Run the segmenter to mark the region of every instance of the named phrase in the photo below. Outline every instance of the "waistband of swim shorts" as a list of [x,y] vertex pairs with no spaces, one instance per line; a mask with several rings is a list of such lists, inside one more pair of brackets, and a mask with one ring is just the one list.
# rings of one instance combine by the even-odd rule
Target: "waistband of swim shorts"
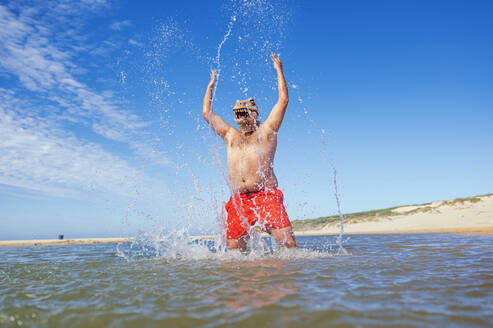
[[279,191],[279,189],[274,187],[267,187],[269,188],[264,188],[258,191],[254,192],[239,193],[235,193],[235,195],[238,195],[243,198],[247,198],[250,197],[264,193],[272,192],[273,193],[277,191]]

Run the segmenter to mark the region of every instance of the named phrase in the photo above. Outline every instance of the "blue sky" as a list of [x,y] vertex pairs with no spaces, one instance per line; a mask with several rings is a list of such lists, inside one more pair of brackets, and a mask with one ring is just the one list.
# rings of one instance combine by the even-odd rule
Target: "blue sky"
[[91,0],[77,2],[55,1],[9,1],[0,3],[0,239],[53,237],[62,232],[68,237],[133,235],[138,231],[174,230],[186,226],[192,231],[218,231],[217,218],[228,195],[224,177],[224,148],[201,118],[201,102],[211,68],[220,69],[213,109],[233,125],[231,108],[235,100],[255,96],[264,119],[276,100],[275,74],[268,56],[272,52],[281,53],[291,99],[280,135],[275,168],[291,219],[311,218],[336,213],[332,169],[336,166],[342,209],[348,212],[475,195],[493,192],[493,36],[492,5],[489,1],[232,1],[143,2]]

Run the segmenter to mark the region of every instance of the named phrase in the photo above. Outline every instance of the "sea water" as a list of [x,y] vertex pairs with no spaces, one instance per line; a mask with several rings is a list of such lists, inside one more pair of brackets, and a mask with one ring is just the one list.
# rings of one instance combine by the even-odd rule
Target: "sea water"
[[0,327],[215,327],[300,327],[358,326],[453,327],[491,327],[493,322],[493,237],[444,234],[388,234],[384,235],[352,235],[345,247],[349,255],[337,256],[335,236],[297,237],[300,250],[274,250],[269,254],[252,256],[214,250],[213,239],[203,243],[190,241],[190,250],[152,252],[153,246],[147,245],[147,252],[141,246],[129,244],[112,244],[0,248]]
[[[342,247],[342,224],[340,237],[298,237],[298,250],[280,250],[270,239],[258,239],[248,254],[224,251],[224,240],[191,240],[187,234],[173,236],[138,235],[135,243],[121,244],[0,248],[0,327],[134,327],[243,326],[247,327],[308,326],[445,326],[492,326],[493,293],[492,260],[493,238],[457,235],[355,235]],[[233,1],[224,21],[225,34],[217,36],[217,53],[205,53],[207,65],[218,70],[213,110],[226,117],[236,96],[255,96],[266,104],[275,104],[276,89],[269,54],[280,52],[289,10],[274,6],[272,1]],[[156,139],[163,140],[175,132],[174,124],[179,113],[186,113],[195,105],[187,101],[190,86],[181,89],[168,82],[165,57],[177,57],[174,49],[197,49],[182,33],[174,20],[162,25],[145,55],[147,60],[143,75],[148,82],[152,101],[159,110],[160,126],[166,133]],[[190,163],[180,158],[196,158],[200,164],[203,158],[213,157],[210,167],[217,168],[218,177],[206,192],[193,191],[192,200],[202,198],[215,205],[216,211],[206,211],[191,200],[189,219],[213,212],[220,218],[221,202],[226,199],[221,190],[226,174],[217,139],[212,138],[199,122],[204,124],[199,110],[189,114],[196,126],[198,140],[187,157],[178,137],[175,156],[169,148],[172,163],[176,163],[180,184],[189,180],[203,189],[206,184],[197,177],[204,175],[203,167],[182,171]],[[310,119],[294,74],[290,71],[292,101],[289,109],[295,117],[308,122],[308,133],[325,130]],[[128,210],[149,219],[148,211],[140,209],[137,195],[127,206]],[[131,85],[136,79],[121,70],[122,84]],[[343,217],[336,188],[335,193],[341,221]],[[215,144],[208,157],[201,150]],[[302,185],[308,184],[303,174],[298,174]],[[207,83],[208,72],[203,64],[204,78]],[[183,195],[176,192],[176,199],[181,200]],[[323,180],[319,176],[309,180]],[[188,173],[193,179],[184,179]]]

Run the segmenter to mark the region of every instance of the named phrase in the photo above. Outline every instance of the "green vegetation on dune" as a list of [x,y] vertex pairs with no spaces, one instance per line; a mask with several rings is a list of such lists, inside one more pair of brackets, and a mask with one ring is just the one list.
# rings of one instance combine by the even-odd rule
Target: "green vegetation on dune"
[[[331,215],[333,216],[321,217],[315,219],[297,220],[292,221],[293,229],[296,230],[314,230],[323,228],[325,225],[339,222],[340,218],[339,215]],[[399,207],[393,207],[391,208],[380,209],[346,214],[344,216],[346,222],[358,222],[366,220],[370,220],[379,217],[383,217],[393,215],[392,210]]]
[[[432,207],[430,203],[420,204],[406,205],[387,208],[367,211],[344,214],[345,222],[352,223],[377,220],[378,218],[387,217],[395,215],[407,215],[425,212],[429,212],[434,210],[438,207]],[[340,220],[339,215],[333,215],[331,216],[321,217],[313,219],[297,220],[291,221],[294,231],[312,230],[318,230],[323,228],[328,225],[337,224]],[[466,203],[476,203],[480,201],[482,197],[486,197],[493,196],[493,193],[463,198],[457,198],[453,200],[442,201],[439,206],[448,206],[463,205]],[[411,210],[399,213],[393,210],[408,206],[413,206],[418,207]]]
[[[482,201],[481,200],[480,196],[476,196],[474,197],[463,198],[459,198],[449,201],[445,201],[441,204],[444,205],[458,205],[458,204],[462,205],[466,202],[469,202],[476,203],[480,201]],[[483,196],[488,196],[492,194],[487,194],[489,195],[485,195]]]

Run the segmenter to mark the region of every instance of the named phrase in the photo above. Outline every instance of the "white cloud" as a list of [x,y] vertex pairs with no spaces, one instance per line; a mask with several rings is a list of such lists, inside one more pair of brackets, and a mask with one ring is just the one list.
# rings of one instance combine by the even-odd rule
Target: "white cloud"
[[[122,109],[119,104],[110,97],[96,93],[70,73],[70,69],[77,66],[69,60],[75,54],[60,50],[52,44],[46,35],[53,33],[47,28],[41,28],[39,23],[34,28],[35,17],[30,17],[37,12],[25,10],[17,16],[5,7],[0,5],[0,26],[5,27],[0,29],[0,65],[10,73],[18,77],[21,83],[28,89],[32,91],[42,93],[46,98],[57,102],[59,106],[67,110],[63,117],[73,122],[77,121],[84,122],[91,119],[94,132],[110,139],[132,143],[136,136],[143,135],[141,129],[145,128],[148,124],[139,119],[137,115],[128,110]],[[130,24],[125,20],[121,25]]]
[[125,161],[105,151],[98,145],[81,140],[63,130],[59,129],[56,124],[48,119],[36,119],[27,115],[22,115],[19,110],[8,109],[4,97],[0,106],[0,160],[0,184],[12,186],[59,196],[72,197],[80,191],[92,191],[118,193],[128,195],[132,193],[132,185],[138,184],[142,177],[140,172],[132,167]]
[[129,39],[128,42],[130,44],[138,47],[142,47],[143,45],[143,44],[139,42],[134,39]]
[[42,92],[58,99],[63,99],[60,105],[72,108],[79,108],[78,115],[89,116],[99,120],[110,120],[114,126],[122,130],[131,130],[135,128],[145,126],[135,115],[131,115],[128,111],[123,111],[108,99],[94,92],[86,85],[71,74],[69,69],[76,66],[70,59],[74,55],[67,51],[60,50],[51,43],[47,35],[52,33],[46,28],[40,28],[39,23],[34,27],[35,19],[24,12],[17,16],[5,7],[0,6],[0,34],[0,65],[9,72],[18,77],[21,83],[31,91]]
[[[13,5],[0,5],[0,68],[10,75],[18,78],[20,88],[16,92],[0,88],[0,184],[41,192],[65,196],[84,190],[96,190],[128,194],[132,188],[128,185],[146,178],[135,168],[117,155],[92,142],[75,135],[65,128],[66,124],[76,125],[81,129],[86,129],[108,140],[126,145],[137,157],[156,165],[169,164],[164,154],[153,149],[151,136],[145,130],[149,124],[138,117],[133,111],[123,108],[121,103],[113,98],[112,91],[98,92],[74,75],[75,71],[84,72],[84,67],[78,67],[73,60],[79,51],[86,50],[85,37],[79,33],[78,21],[72,22],[68,14],[78,16],[85,10],[95,10],[107,5],[105,1],[85,1],[73,4],[70,0],[50,1],[47,9],[38,9]],[[130,21],[122,21],[114,26],[120,28],[130,25]],[[60,32],[57,25],[64,25],[64,31]],[[30,100],[21,99],[27,95]]]
[[[99,120],[112,122],[111,126],[121,131],[129,132],[145,125],[135,116],[126,111],[121,110],[108,99],[90,90],[90,88],[70,74],[68,68],[75,66],[69,59],[73,54],[61,51],[52,45],[48,38],[43,35],[49,32],[39,30],[32,26],[33,18],[21,15],[17,17],[4,7],[0,6],[0,26],[5,26],[0,31],[0,41],[2,45],[0,52],[0,65],[13,75],[17,76],[22,84],[30,90],[52,95],[52,99],[62,100],[59,105],[69,107],[74,114]],[[64,94],[63,98],[60,93]]]
[[119,31],[126,27],[128,27],[132,25],[131,21],[129,20],[125,20],[121,21],[117,21],[113,22],[110,26],[110,29],[117,31]]

